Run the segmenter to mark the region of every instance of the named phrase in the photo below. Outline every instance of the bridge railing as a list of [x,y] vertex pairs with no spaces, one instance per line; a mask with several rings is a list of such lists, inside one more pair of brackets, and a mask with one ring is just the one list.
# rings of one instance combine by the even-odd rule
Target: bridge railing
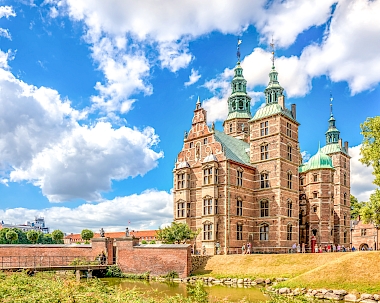
[[103,262],[98,258],[91,257],[77,256],[0,256],[0,269],[24,268],[51,267],[70,266],[97,265],[104,263],[104,259]]

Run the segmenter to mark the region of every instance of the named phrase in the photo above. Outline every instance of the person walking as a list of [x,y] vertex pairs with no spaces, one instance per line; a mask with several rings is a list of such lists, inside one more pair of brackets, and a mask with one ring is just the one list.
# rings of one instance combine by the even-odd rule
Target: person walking
[[301,247],[299,243],[298,242],[296,249],[298,254],[299,253],[301,252]]
[[249,241],[247,244],[247,249],[246,254],[251,254],[251,244]]
[[302,253],[305,253],[305,243],[302,243],[301,247],[302,249]]
[[292,246],[292,253],[295,253],[296,251],[297,245],[295,242]]
[[245,254],[245,248],[246,248],[244,243],[242,246],[242,254]]

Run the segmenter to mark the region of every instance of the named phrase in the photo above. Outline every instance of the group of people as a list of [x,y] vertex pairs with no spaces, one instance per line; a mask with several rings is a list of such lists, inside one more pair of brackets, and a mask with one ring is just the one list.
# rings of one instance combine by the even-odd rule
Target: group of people
[[247,244],[243,244],[242,249],[242,254],[251,254],[251,243],[249,242],[245,243]]
[[301,246],[298,242],[298,244],[294,243],[292,246],[292,252],[295,253],[295,252],[300,253],[306,253],[306,248],[305,243],[302,243]]
[[338,244],[339,245],[332,244],[331,246],[330,244],[323,247],[320,244],[318,247],[317,243],[314,248],[314,252],[316,253],[329,252],[344,252],[349,251],[349,248],[346,248],[343,244],[342,246]]

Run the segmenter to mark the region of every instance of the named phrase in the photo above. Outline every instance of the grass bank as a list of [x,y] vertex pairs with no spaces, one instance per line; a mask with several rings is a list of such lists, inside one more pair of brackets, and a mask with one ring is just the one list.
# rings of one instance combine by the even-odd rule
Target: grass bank
[[224,255],[214,256],[210,258],[205,266],[193,273],[197,275],[210,276],[219,278],[224,277],[250,277],[271,278],[282,277],[289,278],[289,280],[280,284],[280,286],[295,288],[300,287],[317,288],[343,289],[357,293],[362,293],[366,292],[375,293],[380,293],[380,252],[371,252],[339,253],[305,254],[260,255]]

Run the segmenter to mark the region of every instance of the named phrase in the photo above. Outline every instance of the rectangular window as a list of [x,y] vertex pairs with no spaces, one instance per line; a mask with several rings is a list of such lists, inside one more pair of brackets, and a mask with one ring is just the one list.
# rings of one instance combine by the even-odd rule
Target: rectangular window
[[216,167],[214,170],[215,180],[215,182],[213,183],[217,184],[218,182],[218,170]]
[[304,183],[304,177],[301,177],[300,180],[300,185],[302,185],[303,187]]
[[268,241],[269,239],[269,225],[265,224],[264,224],[260,226],[260,240],[263,241]]
[[292,137],[292,133],[291,126],[292,126],[291,123],[287,122],[286,129],[286,135],[290,137]]
[[185,173],[180,173],[182,174],[177,174],[177,189],[183,189],[185,185]]
[[269,144],[264,144],[266,145],[261,145],[260,150],[261,156],[261,160],[265,160],[269,158],[268,145]]
[[243,214],[243,202],[241,200],[237,200],[237,216],[242,216]]
[[203,210],[203,214],[206,215],[210,215],[214,214],[212,212],[212,199],[210,198],[208,199],[204,199]]
[[203,227],[204,231],[204,240],[212,240],[212,224],[204,224],[204,229]]
[[292,189],[292,174],[290,173],[287,174],[288,178],[287,183],[287,187],[290,189]]
[[218,201],[216,198],[214,201],[214,206],[215,214],[218,214]]
[[212,168],[207,168],[203,170],[204,178],[204,185],[207,185],[212,183]]
[[260,202],[260,215],[261,217],[265,217],[269,216],[269,201],[267,200],[265,200]]
[[269,174],[267,173],[262,173],[260,176],[260,187],[263,188],[269,188]]
[[260,125],[260,134],[261,136],[265,136],[269,134],[268,129],[268,121],[264,121],[266,122],[261,122]]
[[189,148],[193,148],[193,142],[190,142],[189,144]]
[[190,203],[187,203],[187,207],[186,212],[188,218],[189,216],[190,218],[191,214],[190,210],[191,212]]
[[185,217],[185,202],[181,202],[177,203],[177,217],[180,218]]
[[292,202],[288,202],[287,206],[289,207],[287,209],[288,217],[292,217]]
[[366,229],[361,229],[361,236],[366,236]]
[[316,182],[318,181],[318,176],[319,175],[315,174],[313,176],[313,181]]
[[290,161],[292,161],[292,147],[288,145],[287,148],[287,159]]
[[243,225],[241,224],[237,224],[237,240],[243,240]]
[[207,144],[208,143],[208,139],[206,138],[204,138],[204,144]]
[[318,193],[317,192],[313,192],[313,198],[317,198],[318,197]]
[[238,170],[237,171],[237,186],[242,186],[243,184],[243,172]]

